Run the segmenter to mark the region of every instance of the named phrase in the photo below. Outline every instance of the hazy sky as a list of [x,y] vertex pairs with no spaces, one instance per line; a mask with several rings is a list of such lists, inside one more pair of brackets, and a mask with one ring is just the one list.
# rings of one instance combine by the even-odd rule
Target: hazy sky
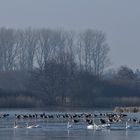
[[61,28],[78,30],[90,28],[95,29],[101,30],[105,32],[107,36],[107,41],[110,46],[111,50],[109,54],[112,62],[112,67],[118,67],[121,65],[125,65],[135,68],[140,68],[140,0],[0,0],[0,26],[16,28],[22,28],[31,27],[35,28],[46,27],[57,28],[57,27]]

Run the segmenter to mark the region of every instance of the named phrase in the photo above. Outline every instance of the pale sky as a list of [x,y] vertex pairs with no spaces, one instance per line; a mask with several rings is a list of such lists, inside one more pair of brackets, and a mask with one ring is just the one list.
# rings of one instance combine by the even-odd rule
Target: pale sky
[[28,27],[37,28],[45,27],[48,28],[61,28],[73,30],[81,30],[89,28],[100,30],[106,33],[107,37],[107,41],[110,47],[110,56],[112,63],[112,67],[116,68],[123,64],[135,69],[138,68],[140,69],[140,9],[140,0],[0,0],[0,27],[24,28]]

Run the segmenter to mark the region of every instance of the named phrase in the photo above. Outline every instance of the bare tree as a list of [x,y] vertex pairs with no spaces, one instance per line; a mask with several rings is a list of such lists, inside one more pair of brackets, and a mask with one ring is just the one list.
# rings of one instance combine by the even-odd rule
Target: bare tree
[[118,71],[115,78],[117,79],[115,80],[122,81],[127,81],[127,82],[136,80],[136,75],[131,68],[130,68],[126,66],[121,66]]
[[0,66],[1,64],[0,69],[3,71],[9,71],[14,69],[14,63],[16,55],[15,37],[15,33],[13,29],[11,29],[1,28],[0,31],[0,54],[1,52],[0,57]]
[[[92,68],[91,57],[92,53],[91,52],[94,45],[94,32],[90,30],[87,30],[79,34],[79,41],[78,39],[79,43],[79,50],[80,56],[79,54],[80,58],[78,59],[80,59],[80,63],[82,63],[81,61],[83,61],[83,64],[86,72],[88,71],[91,72]],[[81,60],[81,56],[83,59],[84,60]]]
[[95,75],[99,76],[103,74],[104,70],[109,64],[109,62],[110,62],[108,57],[109,47],[107,43],[106,42],[106,38],[105,34],[101,31],[95,31],[95,38],[94,42],[95,40],[94,47],[92,49],[92,56],[94,71]]
[[38,40],[37,39],[37,32],[34,30],[29,28],[25,30],[18,30],[16,36],[17,34],[16,40],[16,44],[18,47],[17,46],[18,50],[18,59],[17,57],[18,64],[18,66],[19,64],[18,69],[23,70],[33,70],[35,56],[35,52]]
[[19,70],[24,70],[22,71],[27,70],[27,49],[25,45],[25,38],[26,38],[23,30],[18,30],[16,35],[17,35],[16,43],[18,47],[18,51],[17,66],[18,71]]
[[75,33],[71,31],[69,32],[67,32],[66,37],[66,44],[67,50],[68,64],[70,69],[70,73],[73,74],[74,72],[75,67],[76,65],[76,61],[75,63],[76,59],[76,56],[75,58],[76,54],[76,50],[75,46],[76,48],[75,43]]
[[55,47],[53,44],[53,30],[49,29],[42,29],[38,31],[38,44],[36,50],[36,60],[38,65],[40,69],[43,69],[45,65],[45,63],[46,65],[52,55],[53,51],[54,51],[54,47]]
[[[107,67],[109,63],[108,55],[109,49],[108,43],[107,45],[106,40],[106,38],[104,33],[103,32],[89,29],[79,35],[79,41],[78,39],[79,49],[80,50],[79,53],[80,53],[79,56],[80,63],[83,63],[80,61],[84,61],[83,62],[85,69],[85,71],[93,72],[94,74],[98,76],[102,75],[103,72],[106,66]],[[81,60],[81,56],[84,59],[82,60]]]
[[37,44],[37,40],[38,42],[37,37],[37,32],[35,30],[28,28],[29,29],[25,30],[24,35],[25,33],[25,47],[27,50],[26,54],[27,56],[26,57],[27,61],[26,59],[27,63],[27,69],[29,70],[33,70],[34,62],[35,52]]

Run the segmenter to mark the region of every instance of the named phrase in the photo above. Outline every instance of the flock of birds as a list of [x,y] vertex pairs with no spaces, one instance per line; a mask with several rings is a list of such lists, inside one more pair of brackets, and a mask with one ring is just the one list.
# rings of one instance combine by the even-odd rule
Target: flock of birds
[[[29,113],[23,114],[14,114],[14,124],[13,128],[29,128],[27,129],[35,128],[39,128],[42,126],[36,122],[38,122],[41,120],[45,120],[46,124],[50,122],[51,121],[56,123],[57,122],[61,122],[65,124],[66,124],[66,128],[69,129],[73,128],[77,125],[80,124],[84,124],[84,125],[87,129],[100,130],[107,129],[111,129],[124,130],[131,129],[135,126],[133,125],[137,125],[137,129],[139,127],[140,130],[140,121],[138,118],[134,117],[129,117],[128,114],[124,114],[120,113],[119,114],[115,113],[99,113],[101,112],[95,113],[88,113],[82,112],[84,113],[54,113],[56,114],[50,113],[44,113],[36,114],[38,113],[30,114]],[[0,118],[7,118],[11,116],[10,114],[2,114],[1,113]],[[25,124],[26,125],[21,125],[19,122],[24,120]],[[31,122],[35,122],[31,124],[30,124]]]

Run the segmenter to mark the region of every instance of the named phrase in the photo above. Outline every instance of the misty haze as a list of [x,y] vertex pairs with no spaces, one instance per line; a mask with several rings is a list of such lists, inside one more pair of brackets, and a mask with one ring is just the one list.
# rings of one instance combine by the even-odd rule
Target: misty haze
[[139,8],[140,1],[120,0],[115,1],[111,0],[102,1],[96,0],[32,0],[22,0],[4,1],[0,0],[0,94],[0,136],[2,140],[11,139],[28,139],[35,140],[52,139],[56,140],[63,139],[89,140],[94,139],[111,139],[115,140],[120,139],[124,139],[128,140],[132,139],[137,140],[140,136],[140,89],[139,40],[140,9]]

